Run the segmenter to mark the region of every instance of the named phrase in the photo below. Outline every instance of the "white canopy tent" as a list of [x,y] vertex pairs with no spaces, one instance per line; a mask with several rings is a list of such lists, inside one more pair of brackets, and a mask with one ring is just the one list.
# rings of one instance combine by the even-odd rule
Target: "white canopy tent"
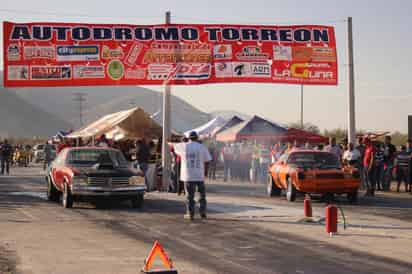
[[227,121],[223,118],[219,116],[217,116],[208,122],[194,129],[186,131],[185,133],[186,137],[190,132],[195,131],[201,138],[205,138],[213,136],[215,132],[221,128],[226,122]]
[[94,122],[66,136],[69,138],[83,138],[85,139],[98,137],[105,134],[107,138],[118,140],[125,138],[161,137],[162,133],[162,127],[156,122],[142,109],[138,107],[126,110],[106,115]]

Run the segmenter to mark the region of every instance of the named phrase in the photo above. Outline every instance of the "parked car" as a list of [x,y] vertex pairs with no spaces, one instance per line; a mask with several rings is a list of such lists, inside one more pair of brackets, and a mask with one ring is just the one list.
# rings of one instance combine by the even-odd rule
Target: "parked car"
[[[38,144],[33,147],[33,159],[35,163],[43,162],[45,159],[45,153],[44,148],[45,150],[45,145],[43,144]],[[51,158],[52,160],[56,158],[56,149],[55,145],[52,145],[52,153]]]
[[131,200],[133,207],[137,208],[142,206],[146,189],[145,181],[142,173],[130,167],[129,163],[125,158],[121,151],[112,148],[92,147],[73,147],[62,150],[49,168],[46,176],[47,186],[47,196],[50,201],[58,201],[62,195],[62,203],[65,208],[71,208],[75,200],[87,200],[105,197],[117,198],[124,200]]
[[269,196],[280,196],[283,189],[286,191],[286,196],[288,201],[294,201],[298,192],[312,194],[347,194],[348,201],[354,204],[357,200],[358,194],[358,190],[360,186],[360,176],[359,171],[355,168],[347,167],[343,168],[338,159],[334,154],[327,152],[308,150],[294,150],[281,156],[278,161],[270,166],[269,170],[267,186],[267,192]]

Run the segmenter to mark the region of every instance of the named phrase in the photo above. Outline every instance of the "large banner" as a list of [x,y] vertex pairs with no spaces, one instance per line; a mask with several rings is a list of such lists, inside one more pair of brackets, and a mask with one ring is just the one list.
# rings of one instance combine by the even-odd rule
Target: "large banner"
[[163,25],[126,25],[55,23],[18,23],[4,22],[4,86],[9,87],[49,86],[130,85],[161,85],[166,83],[176,85],[239,82],[277,83],[315,85],[337,85],[337,63],[336,42],[333,27],[317,25],[283,26],[177,24]]

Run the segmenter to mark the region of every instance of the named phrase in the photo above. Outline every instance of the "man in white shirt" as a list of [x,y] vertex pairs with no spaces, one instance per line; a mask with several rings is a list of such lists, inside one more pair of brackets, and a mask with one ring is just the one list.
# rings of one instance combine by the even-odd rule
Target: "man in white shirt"
[[342,159],[343,163],[347,165],[356,166],[360,165],[359,164],[359,161],[361,157],[360,151],[355,148],[354,147],[353,143],[349,143],[348,145],[348,149],[344,152]]
[[198,136],[196,132],[191,132],[189,136],[189,143],[180,143],[175,145],[175,151],[181,158],[181,163],[180,180],[184,182],[186,187],[187,199],[185,218],[192,220],[194,219],[195,205],[194,196],[197,188],[200,194],[199,204],[200,204],[199,212],[202,219],[206,219],[206,192],[204,180],[206,173],[207,175],[208,162],[212,159],[208,149],[203,145],[198,142]]

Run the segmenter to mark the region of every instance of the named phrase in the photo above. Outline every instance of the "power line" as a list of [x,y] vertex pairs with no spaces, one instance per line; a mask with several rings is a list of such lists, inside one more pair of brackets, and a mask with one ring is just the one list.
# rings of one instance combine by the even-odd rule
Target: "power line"
[[80,127],[84,126],[83,125],[83,104],[87,99],[85,98],[87,94],[79,92],[73,94],[74,96],[73,101],[78,103],[79,111],[79,115]]

